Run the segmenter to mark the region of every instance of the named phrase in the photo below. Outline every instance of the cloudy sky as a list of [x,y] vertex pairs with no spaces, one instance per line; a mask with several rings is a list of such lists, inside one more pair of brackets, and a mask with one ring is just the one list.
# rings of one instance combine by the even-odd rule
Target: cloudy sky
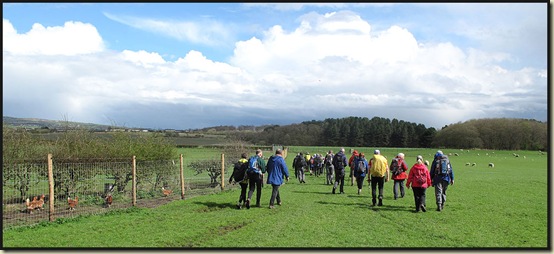
[[349,3],[319,4],[279,3],[275,4],[203,3],[3,3],[3,116],[112,124],[129,127],[191,129],[222,125],[290,124],[305,121],[354,116],[371,118],[375,116],[418,123],[439,129],[445,125],[474,119],[503,117],[547,120],[547,3],[403,3]]

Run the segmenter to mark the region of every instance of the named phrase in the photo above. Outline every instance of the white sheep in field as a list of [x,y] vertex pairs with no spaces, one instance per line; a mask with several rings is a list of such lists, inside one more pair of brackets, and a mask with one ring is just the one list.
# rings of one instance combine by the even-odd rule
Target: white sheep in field
[[476,166],[476,163],[472,163],[471,167],[472,166]]
[[428,160],[425,160],[424,163],[426,166],[429,166],[430,164]]
[[488,166],[492,168],[494,168],[494,163],[489,163],[489,165]]
[[470,163],[468,162],[464,165],[469,166],[470,166]]

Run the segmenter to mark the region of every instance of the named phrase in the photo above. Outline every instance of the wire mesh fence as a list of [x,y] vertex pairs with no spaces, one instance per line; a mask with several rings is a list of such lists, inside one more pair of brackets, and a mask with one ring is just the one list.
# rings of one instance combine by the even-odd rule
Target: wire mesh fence
[[112,210],[133,207],[154,207],[187,197],[218,192],[224,189],[236,188],[236,184],[224,186],[232,171],[232,161],[226,162],[224,155],[202,154],[194,154],[187,157],[182,155],[178,158],[170,160],[144,161],[137,158],[109,159],[67,159],[55,158],[42,160],[3,162],[3,228],[40,223],[44,221],[52,221],[59,218],[67,218],[84,215],[105,213]]

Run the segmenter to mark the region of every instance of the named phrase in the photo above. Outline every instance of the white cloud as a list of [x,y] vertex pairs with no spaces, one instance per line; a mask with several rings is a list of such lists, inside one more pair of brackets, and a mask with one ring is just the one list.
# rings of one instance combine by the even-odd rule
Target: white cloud
[[101,37],[96,29],[93,25],[80,22],[67,21],[63,26],[45,27],[40,24],[35,23],[30,31],[24,34],[19,34],[12,25],[9,20],[3,19],[3,51],[7,51],[12,54],[31,55],[39,54],[40,55],[65,55],[69,56],[73,55],[97,53],[104,50],[104,44]]
[[[187,117],[203,118],[209,116],[220,124],[254,124],[236,120],[251,113],[267,123],[317,119],[354,115],[387,117],[439,127],[447,124],[479,117],[492,117],[510,112],[534,112],[546,108],[546,70],[533,68],[512,70],[502,65],[513,57],[507,53],[470,48],[465,50],[450,42],[436,43],[420,43],[408,29],[395,25],[377,32],[372,31],[370,23],[349,10],[320,14],[314,12],[299,16],[299,27],[289,31],[278,25],[268,28],[262,36],[236,42],[233,56],[228,63],[213,61],[197,50],[191,50],[184,56],[174,61],[166,61],[156,52],[124,50],[120,52],[103,51],[102,40],[92,25],[69,21],[62,27],[44,29],[37,23],[29,33],[20,34],[4,19],[4,44],[3,59],[5,112],[15,112],[15,104],[23,102],[37,112],[54,114],[54,118],[65,113],[93,122],[107,118],[134,116],[136,124],[146,127],[151,118],[172,122],[167,128],[197,128],[204,123]],[[69,54],[54,47],[32,43],[38,38],[48,38],[53,44],[66,42],[70,34],[94,39],[96,47],[68,48]],[[150,29],[167,27],[170,23],[150,21],[143,23],[125,18],[122,22],[146,25]],[[163,109],[180,116],[175,119],[167,119],[171,113],[155,111]],[[21,55],[23,52],[34,52],[32,56]],[[195,35],[182,35],[190,39]]]
[[108,13],[104,13],[105,16],[110,19],[130,26],[139,29],[163,35],[183,41],[189,41],[193,43],[204,44],[213,46],[228,42],[231,36],[229,32],[228,26],[217,21],[206,19],[199,21],[179,21],[163,20],[148,18],[140,18],[132,16],[119,15],[115,15]]

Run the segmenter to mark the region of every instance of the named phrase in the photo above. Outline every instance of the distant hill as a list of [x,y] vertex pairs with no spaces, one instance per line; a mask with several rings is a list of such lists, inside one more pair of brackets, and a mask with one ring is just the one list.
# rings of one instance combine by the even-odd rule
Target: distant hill
[[46,129],[44,128],[53,129],[76,128],[81,128],[95,130],[105,130],[109,128],[113,128],[115,126],[97,124],[91,123],[85,123],[68,121],[56,120],[50,120],[34,118],[17,118],[13,117],[3,116],[3,124],[5,125],[22,128],[37,129]]

